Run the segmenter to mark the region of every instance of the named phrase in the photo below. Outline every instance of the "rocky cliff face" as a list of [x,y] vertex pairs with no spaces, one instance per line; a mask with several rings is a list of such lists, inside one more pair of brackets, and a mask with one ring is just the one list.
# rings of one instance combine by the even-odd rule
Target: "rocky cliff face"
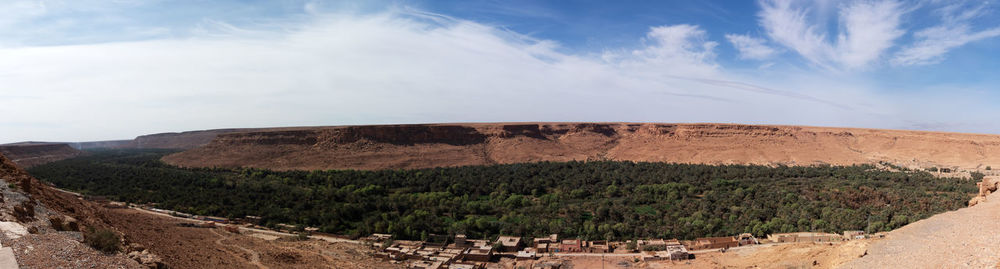
[[254,129],[218,129],[214,130],[193,131],[177,133],[164,133],[140,136],[134,139],[129,148],[148,148],[171,149],[189,149],[205,145],[211,142],[217,135],[222,134],[240,131],[250,131]]
[[288,128],[235,132],[220,134],[209,144],[165,157],[167,163],[190,167],[255,167],[277,169],[392,169],[548,161],[594,160],[613,160],[721,164],[784,164],[789,165],[846,164],[888,162],[913,168],[928,167],[979,168],[1000,163],[1000,136],[892,130],[724,124],[593,123],[499,123],[495,124],[441,124],[356,126]]
[[29,167],[46,163],[75,157],[84,153],[64,143],[23,143],[21,144],[0,145],[0,154],[7,156],[15,163],[22,167]]

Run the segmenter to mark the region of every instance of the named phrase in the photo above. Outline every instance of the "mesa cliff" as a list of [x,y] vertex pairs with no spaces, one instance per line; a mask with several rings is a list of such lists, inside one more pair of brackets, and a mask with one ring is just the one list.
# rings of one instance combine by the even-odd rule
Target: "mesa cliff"
[[21,167],[26,168],[46,163],[76,157],[84,153],[74,148],[65,143],[30,143],[25,143],[0,145],[0,154],[6,156],[14,163]]
[[208,144],[219,134],[241,131],[249,131],[255,129],[215,129],[213,130],[207,130],[191,131],[176,133],[162,133],[139,136],[131,140],[118,140],[100,141],[80,142],[68,143],[73,147],[80,150],[97,149],[105,148],[110,149],[126,149],[130,148],[149,149],[189,149]]
[[815,165],[840,165],[886,162],[911,168],[946,167],[954,169],[981,169],[992,164],[1000,164],[1000,136],[992,135],[873,129],[726,124],[598,123],[476,123],[472,124],[425,124],[280,128],[239,131],[218,134],[211,143],[165,157],[164,162],[184,167],[251,167],[284,170],[339,169],[404,169],[549,161],[608,160],[713,164]]
[[117,140],[82,142],[25,142],[0,145],[0,153],[6,156],[17,165],[24,168],[28,168],[39,165],[75,157],[85,154],[82,150],[103,149],[178,149],[185,150],[208,144],[219,134],[241,131],[250,131],[256,129],[216,129],[212,130],[191,131],[176,133],[163,133],[139,136],[131,140]]

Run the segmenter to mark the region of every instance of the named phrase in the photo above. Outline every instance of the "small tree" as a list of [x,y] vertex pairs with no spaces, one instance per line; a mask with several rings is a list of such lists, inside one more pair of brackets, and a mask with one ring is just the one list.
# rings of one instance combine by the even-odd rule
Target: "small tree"
[[304,241],[309,239],[309,234],[306,232],[297,232],[296,235],[295,239],[298,241]]
[[991,166],[986,166],[985,170],[989,171],[990,170],[992,169]]
[[630,240],[627,242],[626,249],[627,249],[631,251],[635,251],[637,248],[637,241],[635,240]]
[[84,241],[93,248],[108,253],[112,253],[118,251],[121,243],[118,235],[112,231],[105,229],[96,229],[92,228],[88,228],[88,232],[84,234]]

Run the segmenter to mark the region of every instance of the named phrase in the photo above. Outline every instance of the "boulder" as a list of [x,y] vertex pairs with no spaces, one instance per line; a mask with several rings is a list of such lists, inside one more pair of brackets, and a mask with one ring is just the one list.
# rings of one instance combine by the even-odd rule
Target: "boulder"
[[150,268],[159,269],[166,268],[165,264],[163,263],[161,258],[145,249],[141,251],[133,251],[128,253],[127,256],[131,259],[135,260],[142,265]]

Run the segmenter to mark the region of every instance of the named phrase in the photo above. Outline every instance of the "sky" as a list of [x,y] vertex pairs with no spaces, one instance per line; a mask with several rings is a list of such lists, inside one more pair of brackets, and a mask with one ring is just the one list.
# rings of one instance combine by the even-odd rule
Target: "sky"
[[702,122],[879,128],[1000,134],[1000,78],[1000,11],[993,1],[793,0],[724,1],[330,1],[284,0],[261,1],[55,0],[0,0],[0,143],[27,141],[86,141],[127,139],[146,134],[220,128],[455,122],[581,121],[590,122]]

